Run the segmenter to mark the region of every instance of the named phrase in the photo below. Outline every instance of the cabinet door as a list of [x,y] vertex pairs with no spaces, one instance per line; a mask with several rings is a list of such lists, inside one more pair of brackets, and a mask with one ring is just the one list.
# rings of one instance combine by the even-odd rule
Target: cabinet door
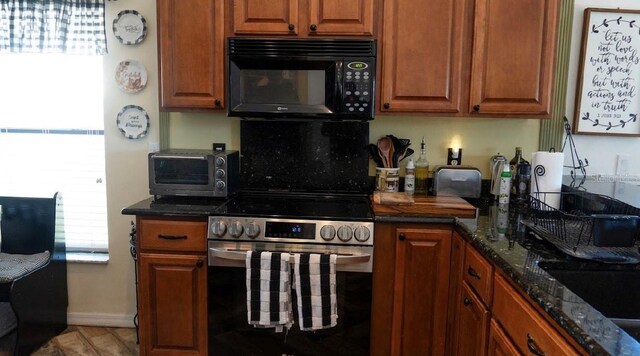
[[465,40],[469,22],[464,20],[468,10],[468,0],[418,0],[412,1],[390,0],[384,2],[384,9],[382,35],[383,42],[381,80],[380,110],[384,112],[413,112],[458,113],[460,109],[462,92],[462,79],[463,65],[470,63],[463,61]]
[[476,10],[470,95],[470,111],[485,114],[532,114],[546,116],[551,113],[551,101],[554,84],[554,74],[559,0],[476,0]]
[[371,36],[373,33],[373,0],[309,0],[309,33],[321,35],[356,35]]
[[[449,291],[450,295],[449,299],[453,301],[458,301],[460,298],[462,284],[465,249],[466,244],[463,238],[457,232],[453,232],[453,236],[451,258],[450,285]],[[455,329],[458,316],[458,311],[460,308],[460,303],[455,302],[448,308],[447,341],[447,355],[452,355],[457,343],[455,339],[456,335]]]
[[234,33],[239,34],[277,34],[294,35],[298,34],[299,30],[298,8],[299,4],[299,0],[233,0],[234,8],[233,7],[234,16]]
[[163,110],[184,108],[195,109],[219,109],[223,107],[224,99],[224,38],[223,1],[211,0],[157,0],[157,7],[160,89],[160,105]]
[[495,320],[491,320],[490,325],[490,329],[488,345],[488,349],[487,356],[503,356],[522,355],[518,350],[513,344],[504,331],[500,326]]
[[449,277],[452,231],[444,229],[421,229],[397,228],[396,233],[396,247],[393,308],[391,355],[439,355],[444,354],[445,350],[447,315],[447,310],[449,303]]
[[465,281],[462,285],[462,289],[458,303],[458,313],[456,333],[457,349],[455,355],[467,355],[472,356],[476,355],[480,356],[485,355],[486,349],[489,318],[489,312],[479,298],[471,289]]
[[183,353],[193,355],[207,355],[207,269],[206,256],[149,254],[142,253],[139,257],[139,278],[138,282],[139,302],[140,334],[140,354],[145,355],[170,355]]

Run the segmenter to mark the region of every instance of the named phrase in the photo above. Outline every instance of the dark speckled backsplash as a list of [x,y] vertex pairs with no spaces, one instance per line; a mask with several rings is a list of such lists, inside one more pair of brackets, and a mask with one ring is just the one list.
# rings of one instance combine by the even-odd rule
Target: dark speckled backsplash
[[241,121],[241,185],[243,190],[280,190],[306,192],[366,193],[368,188],[368,156],[365,148],[369,141],[369,124],[365,122],[319,122],[275,121]]

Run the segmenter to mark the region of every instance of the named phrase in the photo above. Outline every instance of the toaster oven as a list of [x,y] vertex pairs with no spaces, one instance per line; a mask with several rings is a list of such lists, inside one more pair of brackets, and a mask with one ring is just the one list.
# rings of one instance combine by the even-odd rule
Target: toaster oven
[[152,196],[185,196],[204,197],[227,198],[239,189],[239,151],[215,151],[175,149],[152,153],[148,155],[149,178],[149,191]]

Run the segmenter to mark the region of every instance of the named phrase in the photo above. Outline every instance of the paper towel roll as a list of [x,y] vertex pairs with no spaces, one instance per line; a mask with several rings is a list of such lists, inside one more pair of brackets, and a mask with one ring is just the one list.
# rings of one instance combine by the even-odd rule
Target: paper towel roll
[[[531,164],[532,168],[531,187],[531,194],[536,198],[544,202],[548,205],[556,209],[560,209],[560,194],[562,183],[564,156],[563,152],[533,152]],[[544,172],[541,176],[537,174]]]

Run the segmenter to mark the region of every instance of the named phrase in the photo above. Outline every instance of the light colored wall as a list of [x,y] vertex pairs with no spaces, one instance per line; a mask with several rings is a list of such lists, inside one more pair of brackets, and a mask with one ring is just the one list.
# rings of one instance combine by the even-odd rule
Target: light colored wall
[[[109,240],[109,261],[107,265],[69,264],[68,273],[69,305],[69,324],[133,325],[132,319],[135,312],[135,291],[134,264],[129,251],[129,233],[132,216],[124,216],[120,214],[121,209],[148,197],[147,168],[147,155],[149,142],[158,142],[158,97],[155,1],[137,0],[106,2],[106,25],[109,54],[104,57],[104,67],[106,170]],[[125,46],[116,39],[111,28],[113,20],[121,10],[136,9],[147,19],[148,33],[141,45]],[[116,127],[116,117],[122,107],[131,104],[139,105],[147,111],[151,121],[149,134],[146,138],[137,140],[126,139]],[[120,90],[115,83],[114,77],[117,64],[125,59],[134,59],[139,61],[147,68],[148,80],[146,88],[137,94],[128,94]]]
[[[640,137],[620,137],[573,135],[580,158],[587,158],[589,162],[587,169],[587,174],[592,175],[598,174],[609,175],[615,174],[616,168],[617,154],[627,154],[630,158],[630,175],[640,175],[640,157],[637,153],[640,149]],[[567,104],[566,115],[571,123],[574,115],[576,91],[581,43],[583,18],[584,9],[589,7],[602,8],[616,8],[640,10],[640,2],[636,0],[618,0],[614,2],[609,0],[575,0],[574,19],[572,34],[569,74],[569,81],[567,91]],[[570,157],[565,151],[565,164],[570,164]]]

